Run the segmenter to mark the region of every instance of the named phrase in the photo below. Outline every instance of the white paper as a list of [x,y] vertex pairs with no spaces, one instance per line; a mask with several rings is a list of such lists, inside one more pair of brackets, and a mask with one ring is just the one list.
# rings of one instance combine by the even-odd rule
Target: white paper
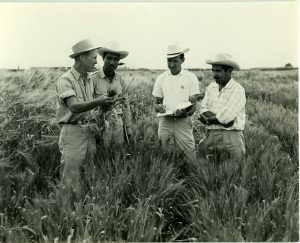
[[165,112],[166,113],[158,113],[157,116],[158,117],[170,116],[174,116],[175,115],[175,111],[178,110],[186,109],[187,108],[193,105],[192,104],[190,101],[186,101],[188,102],[184,102],[177,105],[174,110],[170,110]]

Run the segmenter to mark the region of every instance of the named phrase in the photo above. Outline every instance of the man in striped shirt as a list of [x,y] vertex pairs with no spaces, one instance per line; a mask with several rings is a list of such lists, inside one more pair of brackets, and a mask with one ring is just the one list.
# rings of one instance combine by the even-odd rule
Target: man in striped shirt
[[207,126],[208,135],[205,142],[206,148],[207,158],[211,159],[217,162],[228,159],[238,161],[244,161],[245,157],[245,146],[243,132],[245,124],[245,108],[246,100],[245,91],[243,87],[231,77],[232,71],[235,70],[239,70],[239,66],[232,58],[229,54],[219,54],[212,60],[207,60],[206,63],[212,65],[212,71],[215,82],[211,83],[206,89],[205,96],[201,104],[201,110],[199,120]]

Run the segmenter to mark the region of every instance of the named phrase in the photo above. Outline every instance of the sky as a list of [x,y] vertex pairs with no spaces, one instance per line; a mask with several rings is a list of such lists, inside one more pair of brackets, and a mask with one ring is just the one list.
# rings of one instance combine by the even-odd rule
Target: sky
[[[298,66],[298,55],[299,1],[256,1],[252,2],[232,1],[225,2],[217,1],[215,2],[91,2],[86,3],[80,2],[11,2],[0,2],[0,68],[25,68],[34,67],[69,66],[73,65],[73,60],[69,56],[72,52],[72,46],[77,42],[86,38],[91,39],[95,45],[103,46],[110,41],[117,41],[123,49],[129,51],[129,56],[123,60],[128,68],[167,68],[166,55],[166,49],[169,44],[178,43],[182,46],[191,49],[186,54],[186,59],[184,64],[185,68],[210,68],[204,61],[212,58],[218,53],[229,53],[242,68],[269,67],[281,67],[290,62],[293,66]],[[103,64],[100,55],[98,59],[99,65]]]

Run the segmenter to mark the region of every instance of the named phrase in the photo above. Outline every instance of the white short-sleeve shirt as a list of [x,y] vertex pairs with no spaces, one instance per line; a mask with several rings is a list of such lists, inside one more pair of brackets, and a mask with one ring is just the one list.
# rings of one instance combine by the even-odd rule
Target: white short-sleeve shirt
[[200,93],[198,81],[197,76],[192,73],[186,70],[182,69],[180,73],[176,75],[172,75],[170,71],[167,71],[158,76],[155,82],[153,90],[152,95],[156,97],[163,98],[163,103],[166,107],[166,110],[174,110],[177,105],[183,102],[189,101],[189,97]]

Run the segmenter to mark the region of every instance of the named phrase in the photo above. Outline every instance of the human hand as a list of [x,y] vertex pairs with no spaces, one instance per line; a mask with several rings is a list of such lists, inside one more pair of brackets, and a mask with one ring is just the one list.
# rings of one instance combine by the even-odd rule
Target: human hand
[[115,104],[117,100],[117,98],[115,97],[110,97],[104,96],[106,97],[101,97],[97,99],[98,101],[99,106],[103,107],[102,108],[107,110],[107,108],[108,110],[110,106]]
[[155,104],[155,106],[154,107],[156,112],[161,113],[165,113],[166,111],[165,107],[166,109],[165,105],[159,104]]
[[216,114],[210,111],[205,111],[207,112],[202,113],[206,118],[211,117],[216,115]]
[[182,118],[186,118],[188,115],[186,109],[176,109],[174,113],[175,117]]
[[187,118],[189,116],[192,116],[196,110],[196,105],[195,104],[193,105],[192,106],[187,108],[186,111]]
[[117,92],[114,90],[109,90],[107,93],[108,98],[109,97],[113,97],[117,95]]
[[126,99],[127,98],[123,96],[120,94],[116,94],[118,93],[114,90],[109,90],[107,93],[107,97],[110,97],[114,99],[114,102],[119,104],[120,103],[124,102]]
[[203,123],[205,125],[209,125],[207,118],[204,114],[200,114],[200,117],[198,117],[198,120],[202,121],[200,122]]
[[115,99],[115,103],[116,105],[120,104],[124,104],[126,100],[126,97],[119,95],[118,95],[114,97]]
[[223,124],[223,126],[227,128],[231,127],[234,123],[234,120],[226,124]]

